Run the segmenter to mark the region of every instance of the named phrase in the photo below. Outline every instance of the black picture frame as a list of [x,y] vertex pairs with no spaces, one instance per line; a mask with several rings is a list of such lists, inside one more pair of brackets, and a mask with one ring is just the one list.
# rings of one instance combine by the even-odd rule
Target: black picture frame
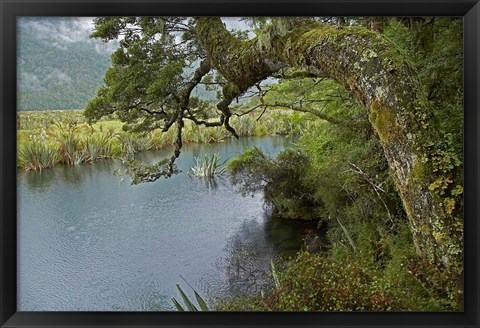
[[[479,252],[480,246],[478,217],[479,179],[478,175],[480,128],[479,112],[480,98],[480,5],[478,0],[421,0],[417,1],[347,0],[276,0],[175,0],[140,1],[128,0],[113,1],[65,0],[34,0],[26,1],[0,0],[1,64],[1,97],[0,126],[1,158],[0,164],[1,258],[0,285],[1,289],[0,314],[0,327],[201,327],[261,327],[266,326],[289,327],[451,327],[479,327],[480,317],[479,312]],[[465,312],[419,313],[415,312],[401,313],[348,313],[342,312],[320,313],[265,313],[217,312],[213,313],[145,312],[17,312],[16,306],[16,17],[21,16],[67,16],[152,15],[156,14],[194,16],[367,16],[463,16],[465,57],[464,80],[464,111],[465,225]]]

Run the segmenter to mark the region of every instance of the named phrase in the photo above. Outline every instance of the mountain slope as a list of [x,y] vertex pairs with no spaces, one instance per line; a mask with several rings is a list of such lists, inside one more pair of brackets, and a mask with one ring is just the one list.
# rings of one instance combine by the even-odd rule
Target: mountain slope
[[33,17],[19,19],[17,33],[17,110],[73,109],[82,109],[95,94],[97,89],[102,85],[105,72],[110,65],[110,55],[115,45],[103,43],[97,40],[91,40],[88,35],[91,31],[90,18],[77,18],[51,17],[45,18]]

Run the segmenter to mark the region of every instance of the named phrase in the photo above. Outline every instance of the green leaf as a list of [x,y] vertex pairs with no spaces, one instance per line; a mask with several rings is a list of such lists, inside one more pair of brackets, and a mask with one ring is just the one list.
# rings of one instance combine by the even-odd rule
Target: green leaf
[[199,305],[201,310],[204,311],[210,311],[210,310],[207,305],[203,298],[194,290],[194,293],[197,301]]
[[273,277],[274,284],[277,290],[280,289],[280,284],[278,276],[274,265],[273,260],[271,260],[272,277]]
[[197,312],[198,310],[181,288],[177,283],[177,288],[179,291],[182,297],[182,298],[187,306],[188,310],[191,311]]
[[210,311],[205,301],[197,291],[188,283],[184,277],[180,275],[181,279],[194,291],[195,297],[202,311]]
[[355,245],[355,244],[348,231],[342,224],[338,218],[337,217],[337,221],[342,229],[348,240],[351,246],[354,250],[356,252],[358,252],[358,250]]
[[174,298],[172,298],[172,300],[174,304],[177,309],[177,311],[184,312],[185,310],[179,302]]

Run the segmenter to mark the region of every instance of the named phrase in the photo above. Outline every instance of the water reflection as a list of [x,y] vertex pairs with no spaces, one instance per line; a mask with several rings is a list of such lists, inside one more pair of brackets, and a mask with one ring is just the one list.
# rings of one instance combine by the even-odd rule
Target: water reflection
[[223,274],[216,277],[210,277],[204,281],[203,289],[210,295],[222,295],[219,297],[229,297],[241,295],[248,296],[258,294],[261,290],[266,291],[272,286],[271,273],[271,261],[278,263],[296,254],[304,246],[304,238],[310,233],[320,233],[315,222],[306,222],[292,221],[273,217],[266,211],[262,220],[255,219],[245,220],[228,240],[224,252],[224,256],[216,262],[217,270]]
[[224,294],[233,296],[238,295],[251,295],[265,289],[268,283],[268,278],[270,271],[270,260],[274,259],[276,255],[275,250],[269,246],[264,233],[263,224],[255,220],[244,221],[240,228],[236,234],[230,238],[225,249],[225,257],[221,263],[223,265],[226,281]]
[[[309,236],[319,236],[319,242],[324,242],[325,240],[324,229],[318,229],[316,221],[287,220],[285,219],[269,216],[264,225],[265,235],[270,245],[284,258],[295,255],[301,247],[307,247],[304,241]],[[309,245],[309,240],[306,241]]]
[[114,173],[112,172],[122,164],[117,160],[105,160],[100,162],[82,164],[74,166],[60,165],[53,168],[46,169],[40,172],[33,171],[25,172],[20,171],[16,173],[18,177],[25,180],[29,191],[36,194],[40,194],[48,192],[54,185],[59,184],[75,187],[76,186],[80,186],[87,180],[95,179],[95,177],[102,173]]
[[[83,184],[86,179],[91,180],[96,178],[99,173],[113,173],[117,169],[124,167],[120,160],[103,160],[96,162],[83,164],[74,166],[62,165],[46,169],[40,172],[32,171],[27,172],[21,171],[17,171],[17,177],[26,179],[26,184],[30,191],[38,194],[49,191],[52,186],[60,181],[72,186],[79,186]],[[251,137],[247,137],[239,139],[228,139],[224,142],[212,144],[188,144],[184,145],[180,158],[176,161],[178,166],[184,174],[188,174],[190,169],[194,164],[194,157],[200,158],[205,154],[219,153],[221,156],[221,160],[226,160],[238,155],[254,145],[260,146],[265,153],[272,155],[276,155],[286,145],[290,144],[291,140],[280,137],[257,138]],[[149,163],[158,162],[160,159],[169,158],[172,154],[173,147],[168,147],[157,151],[147,151],[135,154],[135,158]],[[204,183],[207,190],[212,191],[218,189],[218,183],[223,178],[222,177],[211,180],[205,179]],[[119,177],[118,182],[122,181]]]
[[202,178],[200,179],[191,175],[189,175],[190,180],[191,178],[191,183],[197,186],[202,186],[207,193],[210,194],[215,194],[219,188],[219,186],[221,186],[225,188],[230,188],[230,185],[228,181],[228,177],[226,176],[218,176],[211,178]]
[[54,183],[56,179],[56,174],[55,170],[51,169],[49,170],[45,170],[42,172],[37,172],[33,171],[24,173],[26,185],[31,192],[37,194],[41,194],[45,192],[48,192]]

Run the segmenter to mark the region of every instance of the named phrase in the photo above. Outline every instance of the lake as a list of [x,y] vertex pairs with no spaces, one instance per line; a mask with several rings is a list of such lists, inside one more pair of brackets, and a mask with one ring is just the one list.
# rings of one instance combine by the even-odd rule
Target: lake
[[[187,282],[208,299],[255,293],[267,283],[271,259],[295,254],[302,244],[301,236],[306,228],[306,223],[280,221],[270,217],[268,209],[264,209],[262,194],[243,196],[229,183],[228,175],[211,181],[187,175],[188,171],[194,164],[194,156],[201,157],[206,153],[218,152],[225,159],[233,158],[253,145],[274,156],[285,147],[286,139],[280,137],[244,138],[211,145],[184,145],[177,164],[183,172],[171,178],[138,185],[130,185],[128,177],[123,183],[112,173],[122,165],[117,159],[71,167],[61,166],[39,172],[17,172],[18,201],[17,208],[18,241],[17,254],[17,311],[156,311],[173,310],[172,296],[181,299],[175,285],[179,284],[188,294],[192,294]],[[148,162],[171,156],[171,148],[161,151],[141,153],[139,157]]]

